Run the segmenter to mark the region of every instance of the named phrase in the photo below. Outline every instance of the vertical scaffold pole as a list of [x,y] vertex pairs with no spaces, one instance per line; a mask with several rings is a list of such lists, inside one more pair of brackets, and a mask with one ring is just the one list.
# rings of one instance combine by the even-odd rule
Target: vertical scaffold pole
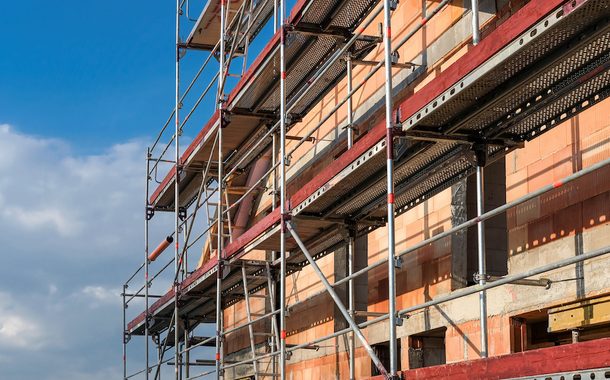
[[178,276],[181,265],[179,261],[179,173],[179,164],[180,155],[179,148],[180,125],[180,32],[180,0],[176,0],[176,50],[175,83],[175,154],[175,165],[174,210],[175,233],[174,265],[175,269],[174,284],[174,323],[175,373],[175,379],[179,380],[180,367],[179,328],[179,309],[178,305],[179,287]]
[[473,35],[472,39],[473,45],[477,45],[480,41],[479,15],[479,7],[478,0],[471,0],[472,20],[472,31]]
[[386,142],[387,162],[387,219],[388,251],[388,288],[389,322],[390,378],[397,375],[396,309],[395,298],[395,246],[394,197],[393,169],[394,161],[394,148],[393,144],[394,128],[392,117],[393,106],[392,101],[392,60],[391,37],[391,0],[384,0],[384,23],[385,83]]
[[184,367],[185,367],[184,376],[187,380],[190,376],[190,360],[189,337],[189,329],[190,327],[188,322],[188,318],[185,318],[184,325],[184,344],[183,348],[185,353]]
[[[352,97],[351,95],[347,101],[347,146],[349,150],[353,145],[354,140],[353,125],[353,106]],[[347,74],[347,91],[349,95],[352,91],[352,75],[353,63],[350,55],[348,54],[346,58]]]
[[122,338],[123,368],[123,379],[126,380],[127,378],[127,367],[126,358],[127,354],[126,349],[127,351],[126,330],[127,330],[126,325],[126,298],[125,294],[127,289],[127,285],[125,283],[123,286],[122,298],[123,306],[122,315],[123,327]]
[[220,114],[220,123],[218,129],[218,184],[217,229],[217,267],[216,290],[216,349],[215,353],[216,377],[219,380],[222,376],[221,370],[222,362],[222,302],[221,298],[223,246],[223,178],[222,132],[224,125],[224,100],[222,92],[224,87],[225,69],[225,36],[226,12],[227,0],[221,0],[220,39],[219,70],[218,101],[218,107]]
[[280,249],[280,334],[280,376],[281,380],[286,380],[286,274],[286,219],[287,215],[286,198],[286,113],[286,96],[285,92],[286,82],[285,49],[286,39],[285,10],[285,0],[279,0],[280,24],[280,107],[280,209],[281,216]]
[[[352,97],[350,96],[347,102],[347,145],[348,149],[352,148],[354,140],[353,121],[353,108]],[[355,336],[353,330],[350,334],[348,342],[349,364],[349,376],[350,380],[355,380]],[[354,256],[355,252],[354,241],[354,231],[350,229],[350,234],[348,240],[348,275],[352,277],[354,270]],[[348,305],[351,318],[355,319],[355,305],[354,280],[350,277],[348,284]],[[353,64],[350,53],[346,58],[347,80],[347,91],[349,95],[352,91],[352,74]]]
[[[477,226],[478,268],[478,281],[481,286],[486,284],[485,230],[484,232],[485,225],[483,221],[478,221]],[[487,318],[487,304],[486,291],[479,292],[480,314],[481,344],[481,357],[488,357]],[[476,172],[477,212],[477,217],[480,217],[484,212],[484,167],[477,164]]]
[[145,284],[144,288],[145,308],[145,321],[144,325],[145,333],[145,365],[146,363],[145,379],[149,380],[149,331],[148,327],[149,311],[149,261],[148,257],[149,253],[149,193],[150,165],[151,153],[150,148],[147,148],[146,163],[146,176],[145,199],[145,208],[144,245],[144,276]]
[[[348,275],[352,276],[354,272],[355,248],[355,242],[354,231],[350,230],[348,241]],[[355,380],[355,335],[352,330],[349,337],[349,376],[350,380]],[[348,304],[350,317],[355,320],[355,302],[354,281],[350,278],[348,285]]]

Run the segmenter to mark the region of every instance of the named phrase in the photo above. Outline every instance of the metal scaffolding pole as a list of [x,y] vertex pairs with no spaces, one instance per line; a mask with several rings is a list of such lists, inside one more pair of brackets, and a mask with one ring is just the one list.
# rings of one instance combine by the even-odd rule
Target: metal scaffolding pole
[[127,287],[125,283],[123,286],[123,291],[121,295],[123,303],[122,318],[123,325],[122,338],[122,345],[123,377],[124,380],[127,379],[127,369],[126,358],[127,354],[126,349],[127,342],[126,337],[127,339],[126,316],[126,307],[127,307],[125,295]]
[[[349,353],[349,376],[350,380],[355,380],[355,335],[353,331],[350,335],[348,343],[349,343],[348,351]],[[351,229],[348,241],[348,275],[352,275],[354,270],[355,250],[355,244],[354,231]],[[354,280],[350,279],[348,283],[348,291],[349,313],[351,318],[355,318],[355,297]]]
[[242,264],[242,280],[244,292],[244,299],[246,310],[248,324],[248,329],[250,341],[250,348],[252,352],[253,365],[254,371],[254,378],[258,379],[259,376],[258,363],[255,359],[256,357],[255,336],[252,321],[252,316],[250,306],[249,292],[247,278],[247,274],[245,264]]
[[354,333],[358,338],[377,368],[384,377],[388,377],[387,371],[353,319],[349,314],[344,305],[341,301],[338,295],[332,287],[312,256],[302,241],[291,223],[287,223],[287,228],[312,267],[320,279],[326,290],[333,300]]
[[392,95],[392,58],[391,35],[391,4],[390,0],[384,0],[383,15],[384,13],[384,54],[385,76],[385,109],[387,166],[386,165],[387,176],[387,234],[388,250],[387,257],[388,265],[388,286],[389,322],[389,343],[390,363],[389,374],[390,378],[396,377],[397,373],[396,311],[395,266],[395,245],[394,180],[393,175],[394,167],[394,148],[393,144],[394,132],[394,127],[392,117],[393,108]]
[[220,124],[218,130],[218,187],[217,226],[217,266],[216,289],[216,330],[215,353],[215,359],[216,379],[222,378],[221,368],[222,350],[222,308],[221,291],[222,273],[223,226],[223,175],[222,134],[224,119],[223,111],[224,109],[224,100],[222,92],[224,87],[225,69],[225,39],[226,9],[227,7],[226,0],[221,0],[220,19],[219,77],[218,88],[218,108],[220,112]]
[[285,22],[285,15],[286,7],[285,0],[279,0],[280,34],[280,155],[279,159],[280,165],[280,212],[281,216],[280,247],[280,321],[280,376],[281,380],[286,380],[286,277],[286,227],[288,212],[286,205],[286,92],[286,69],[285,54],[286,34],[287,30]]
[[480,37],[479,16],[479,7],[478,0],[471,0],[472,22],[472,31],[473,35],[472,39],[473,45],[477,45],[480,41]]
[[[347,102],[347,148],[351,149],[354,141],[353,120],[353,106],[352,97],[350,96]],[[350,380],[355,380],[355,336],[353,332],[349,336],[348,344],[349,368],[349,376]],[[352,276],[354,269],[354,231],[350,229],[350,234],[348,240],[348,275]],[[351,278],[348,282],[348,296],[349,312],[351,317],[354,318],[355,304],[354,282]],[[346,57],[347,79],[347,90],[348,94],[352,92],[352,75],[353,63],[349,52]]]
[[149,304],[149,261],[148,257],[149,253],[149,186],[150,175],[149,173],[151,152],[150,148],[147,149],[146,164],[146,175],[145,198],[145,217],[144,238],[145,242],[144,249],[144,281],[145,279],[144,287],[145,309],[145,322],[144,326],[145,334],[145,363],[146,367],[145,378],[147,380],[149,379],[149,331],[148,326]]
[[174,138],[175,150],[175,174],[174,197],[175,246],[174,251],[174,261],[175,273],[173,286],[174,288],[174,336],[175,362],[174,368],[175,370],[175,379],[179,380],[179,376],[181,369],[179,357],[179,317],[178,319],[179,308],[178,304],[179,290],[178,274],[181,266],[179,260],[179,236],[180,222],[179,217],[180,213],[179,206],[179,168],[180,152],[179,148],[180,122],[180,17],[181,9],[180,0],[176,0],[176,17],[175,42],[176,46],[175,77],[175,134]]
[[185,317],[184,324],[184,344],[182,352],[184,352],[185,360],[185,371],[184,375],[187,380],[190,376],[190,359],[189,340],[189,328],[190,328],[187,317],[186,319]]
[[[353,104],[352,97],[351,95],[347,101],[347,146],[349,150],[353,145],[353,140],[354,135],[353,130]],[[350,54],[348,53],[346,57],[347,79],[347,93],[350,94],[352,93],[352,74],[353,64],[352,59]]]
[[[484,221],[480,220],[477,225],[477,242],[478,264],[478,271],[477,275],[479,285],[483,287],[486,283],[486,269],[485,226]],[[486,293],[484,290],[479,293],[481,344],[481,357],[488,357],[487,317],[487,302]],[[484,169],[482,165],[477,165],[476,172],[477,213],[477,217],[480,218],[484,213]]]

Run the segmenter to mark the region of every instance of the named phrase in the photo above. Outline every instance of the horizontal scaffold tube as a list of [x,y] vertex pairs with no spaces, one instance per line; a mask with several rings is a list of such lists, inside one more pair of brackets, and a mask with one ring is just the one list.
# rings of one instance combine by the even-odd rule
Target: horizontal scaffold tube
[[[424,303],[412,306],[398,311],[399,315],[404,316],[410,313],[470,295],[514,282],[520,280],[539,275],[552,270],[559,269],[563,267],[599,257],[610,253],[610,246],[609,246],[580,255],[571,257],[552,263],[519,274],[509,275],[499,280],[482,285],[474,285],[431,300]],[[353,330],[349,327],[338,331],[326,336],[322,337],[288,348],[287,351],[290,352],[312,346],[327,340],[341,336]],[[239,362],[224,366],[223,370],[252,362],[254,360],[260,360],[280,354],[276,351],[270,353],[264,354],[253,359],[247,359]],[[364,328],[386,320],[389,316],[387,314],[358,324],[358,328]]]
[[[550,271],[598,257],[610,253],[610,245],[609,246],[581,255],[571,257],[518,274],[507,276],[500,280],[493,282],[486,283],[484,286],[476,285],[453,292],[444,296],[441,296],[427,302],[403,309],[398,311],[398,314],[403,316],[418,310],[424,309],[459,298],[474,294],[516,281],[541,274]],[[332,334],[292,347],[288,351],[293,351],[322,342],[326,340],[341,336],[351,331],[351,328],[346,328]],[[384,315],[357,325],[362,328],[381,322],[388,318],[388,314]]]
[[[478,217],[473,218],[465,222],[413,245],[397,253],[395,257],[400,257],[418,250],[432,243],[449,236],[464,229],[475,225],[480,221],[484,221],[500,214],[511,208],[531,200],[549,191],[565,185],[606,166],[610,164],[610,158],[590,166],[562,179],[523,196],[517,199],[485,213]],[[387,260],[379,260],[357,271],[352,274],[341,279],[332,284],[333,287],[338,286],[371,270],[387,263]],[[288,306],[289,309],[294,307],[326,292],[320,291],[307,298]]]

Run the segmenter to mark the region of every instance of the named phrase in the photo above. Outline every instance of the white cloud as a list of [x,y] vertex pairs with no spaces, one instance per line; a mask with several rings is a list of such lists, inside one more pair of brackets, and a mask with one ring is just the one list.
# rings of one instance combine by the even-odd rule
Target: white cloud
[[75,235],[79,232],[80,227],[77,221],[72,221],[58,209],[54,208],[50,208],[37,210],[29,210],[18,207],[12,207],[8,206],[2,211],[5,218],[13,220],[19,223],[24,227],[31,230],[35,230],[45,226],[52,226],[60,235],[65,236]]
[[117,305],[117,306],[121,304],[120,294],[120,290],[117,288],[108,288],[101,286],[87,285],[76,295],[83,298],[90,308],[97,308],[101,306],[109,304],[112,305]]
[[[100,154],[76,154],[65,141],[24,134],[5,124],[0,124],[0,254],[3,260],[0,271],[0,379],[104,379],[120,377],[121,306],[120,285],[141,262],[143,210],[144,144],[137,140],[111,146]],[[129,311],[136,312],[136,301]]]
[[108,249],[104,254],[116,255],[122,253],[119,249],[124,242],[134,222],[139,221],[141,206],[141,192],[143,185],[143,143],[135,141],[114,145],[102,154],[92,155],[75,155],[67,143],[60,140],[24,135],[5,124],[0,127],[0,225],[8,226],[11,234],[28,238],[34,234],[40,243],[48,241],[57,246],[58,239],[70,239],[72,249],[57,253],[64,255],[79,255],[93,244]]
[[46,346],[49,341],[49,336],[43,327],[42,322],[34,318],[35,312],[33,315],[22,309],[8,293],[0,292],[0,347],[11,349],[30,350],[38,350]]

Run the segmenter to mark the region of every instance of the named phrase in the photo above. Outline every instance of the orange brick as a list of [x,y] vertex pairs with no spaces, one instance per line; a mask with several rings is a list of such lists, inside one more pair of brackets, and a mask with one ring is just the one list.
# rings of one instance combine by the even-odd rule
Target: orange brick
[[540,158],[543,160],[548,157],[561,150],[571,143],[570,122],[565,122],[553,128],[544,134],[540,137],[541,141],[540,148]]

